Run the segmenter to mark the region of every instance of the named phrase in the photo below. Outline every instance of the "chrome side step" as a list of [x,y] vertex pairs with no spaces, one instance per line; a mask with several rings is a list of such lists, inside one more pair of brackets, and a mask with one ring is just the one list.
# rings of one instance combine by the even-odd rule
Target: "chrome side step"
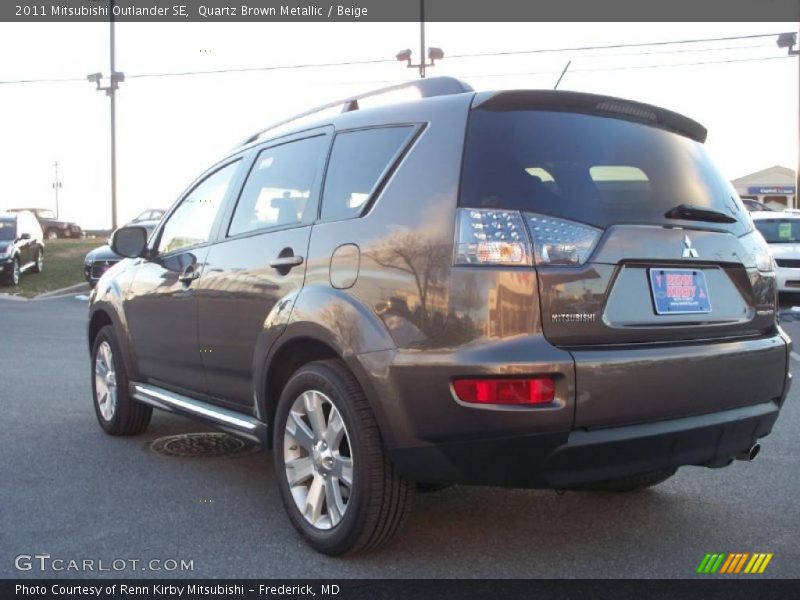
[[153,407],[179,414],[207,423],[228,432],[251,440],[263,445],[267,438],[267,425],[254,417],[214,405],[148,384],[131,382],[130,388],[134,398]]

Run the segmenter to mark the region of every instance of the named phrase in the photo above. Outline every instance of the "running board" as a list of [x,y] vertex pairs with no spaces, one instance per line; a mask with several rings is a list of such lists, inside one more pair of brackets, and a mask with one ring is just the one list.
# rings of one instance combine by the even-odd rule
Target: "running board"
[[207,403],[151,385],[131,382],[130,387],[134,398],[144,403],[159,409],[187,416],[199,421],[210,424],[220,429],[263,445],[267,439],[267,425],[254,417]]

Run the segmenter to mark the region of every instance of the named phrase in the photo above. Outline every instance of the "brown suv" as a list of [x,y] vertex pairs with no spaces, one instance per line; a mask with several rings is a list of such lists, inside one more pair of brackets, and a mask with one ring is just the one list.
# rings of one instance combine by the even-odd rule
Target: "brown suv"
[[407,514],[416,485],[469,484],[566,489],[628,490],[658,484],[684,465],[723,467],[735,459],[752,459],[777,418],[788,389],[790,341],[777,324],[775,276],[769,251],[731,185],[713,168],[702,145],[707,131],[694,121],[661,108],[604,96],[554,91],[475,92],[457,80],[442,78],[413,83],[420,100],[362,110],[366,96],[345,99],[342,114],[310,124],[306,117],[258,133],[196,180],[167,213],[149,240],[143,227],[125,227],[115,233],[111,248],[125,259],[102,276],[93,293],[88,327],[95,409],[101,426],[113,436],[144,432],[154,407],[185,414],[271,447],[280,490],[291,521],[314,548],[333,555],[370,549],[390,539]]

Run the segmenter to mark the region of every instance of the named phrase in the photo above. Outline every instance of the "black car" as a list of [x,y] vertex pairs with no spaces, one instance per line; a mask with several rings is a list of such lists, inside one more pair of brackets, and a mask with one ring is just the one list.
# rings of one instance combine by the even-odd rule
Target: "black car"
[[14,208],[7,212],[21,212],[23,211],[32,213],[38,221],[44,233],[45,239],[51,240],[61,238],[80,238],[83,234],[81,227],[75,223],[59,220],[53,210],[41,208]]
[[[90,285],[93,288],[104,273],[123,258],[114,252],[108,244],[106,244],[92,250],[85,256],[84,265],[84,275],[86,280]],[[140,221],[135,224],[144,227],[149,235],[154,230],[159,221]]]
[[44,247],[42,230],[38,222],[31,212],[24,211],[12,213],[0,213],[0,270],[2,274],[2,279],[5,284],[14,286],[19,283],[21,273],[29,271],[36,273],[42,272],[44,265]]
[[[787,397],[791,342],[777,322],[776,274],[770,250],[729,182],[716,170],[703,145],[707,132],[699,123],[669,110],[618,98],[554,90],[476,91],[454,78],[432,78],[413,83],[421,99],[371,108],[362,99],[399,89],[386,89],[317,109],[318,122],[300,118],[256,133],[191,183],[150,236],[139,226],[120,228],[112,237],[112,249],[127,259],[113,267],[91,294],[87,333],[94,408],[99,425],[111,436],[144,432],[154,408],[185,414],[271,448],[276,486],[293,525],[312,547],[327,554],[372,550],[389,539],[404,522],[417,489],[450,483],[530,488],[630,491],[659,484],[683,467],[719,468],[758,455],[759,439],[769,434]],[[609,515],[625,513],[625,502],[609,508]]]

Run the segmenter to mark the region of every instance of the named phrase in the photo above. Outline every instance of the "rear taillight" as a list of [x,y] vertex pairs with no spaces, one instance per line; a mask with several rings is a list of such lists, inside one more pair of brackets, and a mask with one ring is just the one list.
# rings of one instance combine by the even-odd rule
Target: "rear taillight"
[[523,220],[519,212],[513,211],[472,209],[458,209],[457,223],[456,264],[465,265],[505,265],[528,266],[532,265],[530,245]]
[[533,241],[535,265],[580,265],[585,263],[600,238],[601,230],[583,224],[536,214],[524,213],[525,218]]
[[574,266],[585,263],[599,240],[602,232],[596,228],[566,220],[536,214],[507,210],[493,210],[460,208],[458,212],[456,251],[456,265],[503,265],[507,266],[558,265]]
[[553,379],[549,377],[536,377],[538,378],[512,379],[457,379],[453,381],[453,388],[457,398],[465,403],[484,404],[530,405],[551,404],[555,397],[555,385]]

